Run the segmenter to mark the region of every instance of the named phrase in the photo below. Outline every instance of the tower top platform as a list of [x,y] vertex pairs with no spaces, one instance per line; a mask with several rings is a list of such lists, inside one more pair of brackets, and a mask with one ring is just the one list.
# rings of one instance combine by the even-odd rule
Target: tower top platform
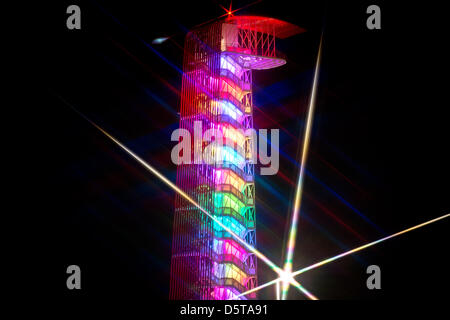
[[224,20],[222,27],[221,50],[224,54],[232,58],[240,65],[244,68],[260,70],[278,67],[286,63],[284,55],[277,51],[275,47],[275,39],[279,37],[283,39],[306,31],[306,30],[290,23],[273,18],[257,16],[230,16]]

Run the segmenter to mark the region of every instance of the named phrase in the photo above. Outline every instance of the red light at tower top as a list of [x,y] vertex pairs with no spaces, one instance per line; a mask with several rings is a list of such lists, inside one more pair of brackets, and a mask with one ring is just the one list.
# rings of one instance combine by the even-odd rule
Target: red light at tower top
[[[212,152],[214,159],[200,164],[180,164],[177,169],[177,186],[236,234],[252,246],[256,247],[254,165],[252,161],[252,138],[240,132],[253,128],[252,71],[279,67],[287,62],[276,52],[275,39],[287,37],[305,31],[292,24],[272,18],[252,16],[233,16],[230,6],[227,19],[202,26],[189,32],[186,36],[184,47],[183,76],[181,95],[180,127],[194,133],[194,122],[200,121],[203,132],[210,129],[217,130],[232,143]],[[171,267],[170,299],[232,299],[241,293],[257,286],[257,265],[256,256],[245,248],[227,231],[182,197],[177,196],[175,203]],[[255,294],[246,297],[256,298]]]
[[226,15],[231,16],[236,10],[233,11],[232,8],[232,2],[230,2],[230,5],[228,9],[224,7],[221,5],[220,5],[222,9],[226,11]]

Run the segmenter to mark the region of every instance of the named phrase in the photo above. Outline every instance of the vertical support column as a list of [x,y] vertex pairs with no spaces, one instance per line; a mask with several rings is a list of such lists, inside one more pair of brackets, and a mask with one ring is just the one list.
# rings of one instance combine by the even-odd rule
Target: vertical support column
[[[252,81],[252,74],[251,70],[244,70],[243,75],[243,80],[250,83],[249,90],[244,96],[243,98],[245,114],[244,124],[245,140],[245,151],[246,155],[244,168],[247,181],[244,191],[246,202],[245,222],[247,231],[246,230],[245,241],[255,248],[256,246],[256,231],[255,208],[255,196],[254,173],[254,163],[256,148],[256,141],[254,141],[253,128],[253,122]],[[248,253],[245,263],[248,271],[248,277],[246,285],[247,290],[254,289],[257,285],[257,257],[252,253]],[[256,299],[256,293],[253,293],[247,296],[252,299]]]

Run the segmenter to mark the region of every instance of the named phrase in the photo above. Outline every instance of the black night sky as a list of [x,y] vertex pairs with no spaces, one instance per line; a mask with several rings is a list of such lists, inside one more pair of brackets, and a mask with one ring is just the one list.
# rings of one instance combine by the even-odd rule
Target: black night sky
[[[297,269],[450,212],[450,172],[447,88],[448,64],[444,41],[448,39],[437,7],[417,7],[378,1],[343,2],[264,0],[251,5],[235,14],[270,16],[304,27],[307,32],[277,42],[277,48],[287,56],[287,64],[280,68],[254,72],[255,128],[280,129],[280,171],[276,176],[256,176],[257,247],[281,267],[298,168],[297,161],[320,36],[323,29],[323,52],[315,117],[307,169],[294,265]],[[45,268],[47,292],[56,297],[140,296],[164,300],[168,297],[174,192],[148,172],[68,106],[71,105],[115,136],[174,182],[177,168],[170,160],[171,132],[178,127],[183,49],[184,34],[192,27],[224,14],[229,1],[217,0],[195,1],[111,1],[75,0],[48,4],[42,46],[36,49],[44,56],[39,65],[39,84],[44,96],[40,107],[39,130],[35,133],[45,144],[29,146],[38,157],[39,175],[34,193],[40,213],[38,233],[33,240],[40,249],[35,251]],[[298,280],[321,299],[425,299],[450,285],[448,274],[448,220],[444,220],[383,243],[299,276]],[[66,267],[72,264],[80,265],[82,272],[82,290],[75,292],[66,289]],[[77,3],[82,9],[82,30],[66,29],[66,7]],[[366,7],[377,3],[382,9],[382,30],[366,29]],[[382,290],[368,290],[366,268],[373,264],[380,266],[382,274]],[[258,266],[259,284],[272,280],[276,275],[261,262]],[[274,299],[272,287],[260,291],[260,299]],[[170,40],[156,46],[151,40],[170,35]],[[302,294],[291,288],[290,299],[306,299]],[[254,1],[232,1],[234,10]]]

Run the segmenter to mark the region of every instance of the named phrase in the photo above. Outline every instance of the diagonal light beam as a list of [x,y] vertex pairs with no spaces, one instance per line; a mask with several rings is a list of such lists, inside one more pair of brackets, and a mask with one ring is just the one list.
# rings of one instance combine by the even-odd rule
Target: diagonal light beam
[[[300,165],[300,169],[296,191],[292,216],[289,234],[284,270],[287,273],[291,273],[295,246],[298,227],[298,221],[300,210],[305,168],[309,149],[311,132],[313,123],[314,109],[315,109],[317,92],[319,71],[321,58],[322,46],[322,36],[321,36],[317,58],[316,62],[310,101],[308,109],[307,120],[304,133],[302,152]],[[290,282],[283,280],[282,285],[281,300],[286,300]]]
[[[176,192],[196,207],[234,237],[234,238],[265,263],[280,276],[284,275],[284,271],[259,251],[237,235],[237,234],[208,212],[187,194],[149,164],[123,144],[117,139],[102,128],[68,103],[60,97],[59,98],[67,105],[101,132],[112,141],[125,151],[143,166],[157,177]],[[299,283],[292,279],[293,284],[310,299],[317,300],[317,298]]]
[[417,229],[427,225],[449,217],[450,213],[445,215],[444,215],[415,226],[409,228],[388,236],[372,242],[367,244],[345,252],[312,265],[308,267],[303,268],[293,273],[292,276],[296,276],[307,271],[314,269],[339,259],[367,248],[384,241],[398,236]]
[[[450,213],[425,222],[401,231],[391,235],[369,243],[345,252],[330,258],[326,259],[307,267],[303,268],[292,273],[292,277],[296,276],[307,271],[314,269],[339,259],[367,248],[384,241],[398,236],[417,229],[438,221],[446,218],[450,217]],[[283,281],[282,277],[273,280],[238,295],[237,298],[257,291],[272,285]]]
[[205,214],[233,236],[243,245],[252,252],[256,255],[262,260],[271,268],[278,273],[281,269],[277,266],[264,255],[252,246],[250,245],[241,238],[237,234],[215,217],[208,212],[187,194],[153,167],[132,151],[118,140],[95,123],[83,115],[84,118],[107,137],[115,143],[141,164],[143,166],[162,181],[185,199],[198,208],[201,212]]

